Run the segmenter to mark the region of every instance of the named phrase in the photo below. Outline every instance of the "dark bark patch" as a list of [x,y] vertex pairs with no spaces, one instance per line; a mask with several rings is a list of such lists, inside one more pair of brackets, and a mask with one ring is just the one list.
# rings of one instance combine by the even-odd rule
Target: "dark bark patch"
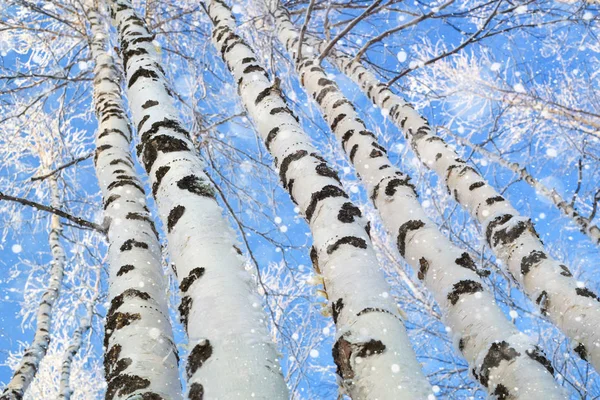
[[154,122],[150,128],[142,134],[141,141],[142,143],[146,143],[152,136],[158,134],[161,129],[171,130],[184,136],[189,139],[189,134],[187,130],[180,125],[182,124],[178,121],[173,119],[166,118],[160,121]]
[[491,394],[495,396],[497,400],[508,400],[510,397],[510,393],[507,387],[501,384],[498,384],[495,388],[493,393]]
[[575,288],[577,295],[584,297],[591,298],[595,300],[600,302],[600,298],[593,292],[589,289],[584,287],[584,288]]
[[529,350],[526,350],[526,354],[532,359],[540,363],[543,367],[547,369],[549,373],[553,375],[554,373],[554,369],[551,364],[549,360],[545,355],[542,349],[536,345],[535,345],[533,349]]
[[299,122],[299,118],[287,107],[277,107],[270,110],[270,115],[274,115],[282,113],[286,113],[290,115],[292,117],[298,122]]
[[160,102],[153,100],[147,100],[142,106],[143,109],[147,109],[153,107],[160,104],[158,103]]
[[485,186],[485,182],[481,181],[473,183],[469,186],[469,190],[472,191],[478,188]]
[[151,70],[144,68],[138,68],[132,75],[128,83],[128,88],[130,88],[141,78],[147,78],[156,81],[159,79],[159,75],[155,72]]
[[122,246],[120,247],[120,251],[124,252],[125,251],[129,251],[133,249],[135,247],[137,248],[148,249],[148,244],[144,242],[140,242],[134,239],[128,239],[128,240],[124,242]]
[[106,320],[104,344],[105,347],[108,347],[109,341],[111,336],[113,332],[131,324],[133,322],[142,318],[139,313],[126,313],[116,312],[106,316]]
[[204,390],[203,385],[202,385],[198,383],[195,383],[191,384],[190,389],[188,393],[188,399],[191,400],[203,400],[204,398]]
[[150,172],[159,152],[167,153],[181,151],[190,151],[187,142],[169,135],[159,135],[150,139],[143,147],[143,156],[144,166],[147,172]]
[[320,90],[319,94],[315,97],[315,99],[318,104],[322,104],[323,99],[325,98],[327,94],[338,91],[337,87],[333,86],[329,86]]
[[332,352],[334,361],[337,366],[337,373],[342,379],[347,380],[354,378],[354,372],[352,366],[352,362],[357,357],[365,358],[377,354],[381,354],[386,350],[386,346],[381,341],[373,339],[366,342],[352,343],[347,340],[345,336],[341,336],[335,343]]
[[331,185],[326,185],[320,190],[316,192],[312,193],[310,203],[306,210],[305,214],[308,221],[310,221],[314,213],[319,202],[328,198],[339,197],[348,198],[348,195],[339,187]]
[[410,182],[410,177],[407,176],[407,177],[403,179],[397,178],[391,179],[386,186],[385,190],[385,194],[388,196],[393,196],[396,192],[398,187],[403,186],[405,186],[411,188],[413,192],[413,194],[416,194],[414,184],[413,186]]
[[339,299],[332,303],[332,316],[334,323],[337,323],[338,318],[344,306],[343,298],[339,298]]
[[429,267],[429,262],[423,257],[419,259],[420,269],[419,267],[418,278],[420,281],[424,280],[428,271]]
[[279,127],[275,127],[269,132],[265,141],[265,146],[269,151],[272,142],[276,137],[279,132],[280,128]]
[[347,244],[354,247],[363,249],[367,249],[367,244],[365,240],[361,238],[353,236],[346,236],[339,239],[334,243],[327,248],[327,254],[331,254],[337,250],[341,245]]
[[349,157],[351,162],[354,163],[354,159],[360,145],[356,144],[351,148],[350,154],[349,152]]
[[521,261],[521,271],[522,275],[526,276],[530,271],[532,267],[536,267],[543,260],[548,258],[545,253],[537,250],[533,250],[529,255],[523,257]]
[[299,150],[286,156],[283,160],[279,169],[279,173],[280,179],[285,189],[289,188],[288,187],[287,178],[287,172],[291,163],[299,160],[308,155],[307,151],[303,150]]
[[205,339],[195,346],[188,356],[188,360],[186,368],[188,379],[190,379],[193,375],[211,356],[213,352],[213,348],[208,339]]
[[325,163],[321,163],[317,165],[315,169],[318,175],[328,177],[335,179],[338,183],[342,183],[341,182],[337,173],[337,172],[332,169]]
[[361,217],[362,215],[360,209],[350,202],[347,202],[342,205],[338,214],[338,220],[345,223],[351,223],[355,221],[355,217]]
[[493,343],[484,358],[480,371],[478,379],[481,382],[483,386],[488,387],[491,369],[499,366],[502,361],[510,361],[521,355],[505,341]]
[[573,276],[569,269],[568,270],[567,266],[561,264],[559,267],[560,267],[562,271],[560,273],[562,276],[571,277]]
[[341,144],[342,142],[342,146],[345,150],[347,143],[354,134],[354,130],[349,130],[345,132],[342,138]]
[[486,199],[486,203],[487,205],[491,205],[497,202],[503,202],[506,200],[501,196],[497,196],[489,198]]
[[126,215],[126,219],[133,220],[143,221],[149,224],[150,227],[157,239],[159,238],[159,236],[158,232],[155,227],[154,222],[149,216],[139,213],[135,212],[131,212]]
[[168,218],[168,232],[170,233],[179,220],[183,215],[185,211],[185,207],[181,205],[178,205],[173,208],[169,213]]
[[344,104],[348,104],[353,107],[349,100],[345,99],[339,99],[341,100],[337,100],[333,105],[332,108],[335,109],[343,105]]
[[185,327],[185,328],[187,332],[188,322],[189,312],[192,306],[192,298],[189,296],[186,296],[182,297],[181,302],[178,308],[178,310],[180,314],[180,321]]
[[539,306],[541,314],[546,316],[548,313],[547,311],[549,307],[549,297],[546,291],[542,291],[535,301],[538,306]]
[[408,232],[412,231],[417,230],[425,226],[424,222],[420,220],[410,220],[405,223],[399,228],[399,232],[397,238],[397,246],[400,253],[404,258],[406,247],[406,237]]
[[108,197],[104,204],[104,210],[106,210],[111,203],[119,199],[121,196],[117,194],[113,194]]
[[319,267],[318,258],[318,254],[316,248],[313,246],[312,245],[309,255],[310,253],[310,258],[313,265],[314,270],[318,273],[320,274],[321,272]]
[[201,267],[198,267],[191,270],[188,276],[183,279],[180,285],[180,290],[185,293],[195,281],[203,276],[205,272],[205,268]]
[[205,197],[214,198],[215,192],[211,185],[206,182],[201,178],[195,175],[188,175],[179,180],[177,183],[178,188],[185,190],[197,195]]
[[131,271],[136,267],[132,266],[134,265],[128,264],[120,267],[119,271],[117,272],[117,276],[121,276]]
[[116,395],[121,396],[125,396],[139,390],[146,388],[150,386],[150,380],[134,375],[130,375],[124,374],[116,377],[108,383],[107,388],[105,400],[112,400]]
[[471,280],[461,280],[453,285],[452,291],[448,293],[447,297],[453,306],[459,301],[461,295],[466,294],[470,294],[484,291],[482,285],[478,282]]
[[155,178],[156,178],[155,182],[153,183],[152,190],[153,196],[156,196],[161,184],[164,177],[168,172],[171,168],[170,166],[162,166],[157,169],[157,170],[155,174]]
[[258,95],[255,100],[255,105],[257,105],[261,102],[267,97],[271,94],[272,88],[273,87],[268,87],[264,89],[258,94]]
[[346,114],[342,113],[341,113],[335,117],[331,125],[331,130],[335,132],[336,129],[338,125],[346,116]]
[[578,343],[578,345],[574,348],[574,352],[575,352],[585,361],[589,360],[588,359],[588,356],[586,347],[582,344],[584,343]]

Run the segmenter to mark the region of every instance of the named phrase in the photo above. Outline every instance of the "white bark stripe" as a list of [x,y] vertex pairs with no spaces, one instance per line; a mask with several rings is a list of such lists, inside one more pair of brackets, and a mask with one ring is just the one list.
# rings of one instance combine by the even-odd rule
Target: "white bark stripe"
[[389,293],[390,289],[379,268],[368,232],[368,224],[344,191],[337,175],[328,165],[302,129],[297,118],[288,107],[276,84],[271,83],[266,72],[259,63],[251,48],[234,31],[236,24],[229,8],[220,0],[213,0],[207,9],[214,24],[213,39],[217,51],[221,54],[238,85],[238,91],[248,114],[253,120],[267,148],[274,157],[282,183],[307,219],[313,235],[314,245],[311,257],[318,272],[323,274],[326,291],[332,302],[333,319],[338,329],[333,354],[344,389],[354,399],[425,399],[432,391],[423,374],[407,336],[396,305]]
[[[313,58],[303,57],[297,65],[301,83],[318,104],[333,132],[340,141],[379,211],[387,231],[397,239],[398,250],[428,287],[444,312],[446,322],[455,336],[458,347],[470,364],[472,374],[491,394],[501,398],[540,399],[563,399],[566,395],[552,377],[553,369],[540,348],[527,336],[521,333],[507,320],[480,278],[486,271],[479,270],[469,254],[454,246],[429,219],[421,206],[409,177],[393,165],[386,155],[386,151],[367,128],[350,102]],[[278,35],[294,61],[298,50],[299,33],[289,19],[285,11],[277,11]],[[310,54],[306,45],[301,54]]]
[[[51,269],[48,285],[42,296],[36,318],[36,329],[32,343],[25,351],[22,359],[9,382],[0,396],[0,400],[21,400],[24,396],[27,389],[35,377],[41,361],[46,354],[51,339],[50,334],[52,319],[53,306],[59,296],[63,278],[66,259],[64,249],[60,241],[60,236],[63,228],[58,215],[52,213],[49,237],[49,243],[52,255]],[[56,174],[49,179],[52,207],[60,209],[61,204]]]
[[[600,371],[600,318],[600,298],[588,288],[579,286],[566,266],[551,257],[546,251],[529,218],[524,217],[475,170],[459,157],[457,153],[438,136],[433,134],[427,121],[415,111],[411,105],[395,94],[377,79],[375,75],[360,63],[333,50],[327,58],[362,88],[372,102],[383,109],[389,110],[390,117],[403,132],[419,160],[427,167],[433,169],[444,182],[457,201],[480,223],[488,243],[498,258],[524,290],[527,296],[539,306],[541,312],[567,336],[573,341],[572,346],[577,353]],[[327,44],[313,37],[308,39],[315,48],[322,50]]]
[[88,10],[88,17],[92,34],[91,53],[95,62],[94,93],[96,117],[99,122],[94,162],[104,201],[105,222],[108,226],[109,256],[109,289],[110,307],[106,316],[104,365],[107,384],[106,399],[128,399],[134,396],[151,399],[181,399],[181,384],[178,373],[178,357],[168,314],[168,302],[165,279],[161,263],[161,249],[157,232],[146,204],[143,186],[136,173],[130,153],[131,129],[122,98],[121,86],[122,75],[114,59],[107,51],[108,26],[104,24],[98,10]]
[[287,399],[287,389],[277,361],[276,351],[268,336],[261,307],[262,301],[255,291],[250,275],[244,271],[244,260],[236,244],[235,235],[224,217],[203,169],[203,163],[195,151],[188,132],[183,126],[153,43],[154,36],[150,34],[143,20],[136,15],[129,0],[111,1],[113,17],[118,30],[121,44],[121,52],[126,70],[128,93],[133,117],[141,139],[137,150],[149,175],[160,216],[166,228],[171,258],[174,262],[183,298],[179,310],[188,334],[190,351],[186,368],[190,399]]

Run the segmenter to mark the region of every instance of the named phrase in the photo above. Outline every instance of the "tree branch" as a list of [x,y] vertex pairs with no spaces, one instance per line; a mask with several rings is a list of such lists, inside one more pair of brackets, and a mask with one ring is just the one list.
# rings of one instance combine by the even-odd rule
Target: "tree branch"
[[77,224],[77,225],[97,231],[101,233],[106,234],[106,229],[100,225],[93,222],[88,221],[82,218],[71,215],[66,212],[56,208],[48,206],[22,198],[18,197],[11,196],[0,192],[0,200],[4,200],[16,202],[25,205],[30,206],[39,210],[48,212],[59,216]]
[[92,152],[88,154],[75,159],[59,167],[47,174],[39,176],[33,177],[32,176],[31,181],[34,181],[43,180],[73,165],[86,160],[91,157],[94,153],[95,152]]

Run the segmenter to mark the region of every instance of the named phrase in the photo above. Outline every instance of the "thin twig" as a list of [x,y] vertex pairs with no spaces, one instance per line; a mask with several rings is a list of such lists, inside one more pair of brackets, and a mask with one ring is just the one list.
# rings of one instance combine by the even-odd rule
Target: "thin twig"
[[304,36],[309,22],[310,21],[311,13],[314,7],[316,0],[311,0],[306,11],[305,19],[300,31],[298,45],[296,55],[297,53],[296,60],[296,64],[300,63],[301,57],[301,52],[304,40]]
[[366,9],[363,13],[358,16],[347,25],[333,40],[328,43],[326,47],[319,56],[316,63],[320,64],[324,58],[328,55],[335,45],[341,39],[362,20],[368,16],[381,2],[381,0],[377,0]]
[[47,174],[39,176],[33,177],[32,176],[31,181],[34,181],[43,180],[73,165],[86,160],[91,157],[94,153],[92,152],[88,154],[75,159],[59,167]]

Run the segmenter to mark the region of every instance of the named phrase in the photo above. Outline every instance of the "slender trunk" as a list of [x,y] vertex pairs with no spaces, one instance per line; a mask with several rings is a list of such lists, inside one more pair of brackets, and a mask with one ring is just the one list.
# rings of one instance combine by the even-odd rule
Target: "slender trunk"
[[568,202],[555,190],[549,188],[533,177],[526,169],[515,162],[509,162],[502,157],[488,150],[450,132],[453,137],[462,144],[471,147],[488,159],[512,171],[532,187],[540,194],[550,201],[567,217],[580,228],[581,231],[585,234],[596,244],[600,244],[600,227],[592,223],[590,219],[582,217],[577,211],[572,204]]
[[145,201],[145,194],[142,184],[135,171],[130,152],[131,133],[129,120],[123,103],[120,85],[122,75],[114,59],[107,51],[108,27],[104,25],[101,14],[95,10],[89,10],[88,17],[92,33],[91,51],[95,64],[94,94],[96,115],[99,122],[96,154],[94,160],[100,187],[104,198],[105,222],[108,226],[109,256],[109,289],[110,307],[106,317],[106,329],[104,341],[105,353],[104,365],[107,383],[106,399],[128,399],[135,395],[145,398],[181,399],[181,386],[178,373],[178,357],[168,313],[168,301],[161,259],[161,248],[158,235]]
[[[529,218],[524,217],[475,170],[459,157],[457,153],[438,136],[433,134],[428,122],[414,110],[411,105],[395,94],[372,73],[360,63],[336,51],[331,51],[327,57],[335,66],[358,84],[372,102],[383,110],[388,110],[390,117],[403,132],[416,155],[423,164],[437,173],[457,202],[467,209],[482,227],[488,244],[513,277],[523,288],[528,297],[538,305],[542,314],[546,316],[573,341],[573,348],[584,360],[588,361],[600,372],[600,316],[600,298],[588,288],[579,285],[566,266],[555,260],[547,253]],[[310,36],[307,41],[317,49],[324,49],[326,44],[322,41]],[[286,13],[279,13],[280,19]]]
[[389,294],[390,288],[378,267],[378,262],[369,237],[369,226],[358,208],[350,202],[335,171],[331,169],[303,131],[296,116],[291,112],[281,94],[277,78],[273,84],[250,47],[234,31],[236,24],[231,12],[221,0],[209,1],[208,13],[214,24],[213,39],[216,48],[227,64],[238,86],[239,93],[249,115],[254,121],[266,147],[274,157],[282,183],[309,223],[314,241],[311,257],[318,272],[323,274],[326,291],[332,302],[332,312],[337,331],[333,355],[344,388],[353,399],[425,399],[432,391],[422,372],[409,341],[395,302]]
[[[176,267],[182,298],[179,310],[188,334],[190,351],[186,368],[190,399],[287,399],[287,389],[277,361],[275,347],[269,339],[261,306],[262,302],[252,285],[250,275],[244,272],[244,261],[233,232],[215,198],[215,192],[203,170],[204,164],[195,151],[189,133],[183,126],[153,43],[154,37],[147,29],[145,22],[137,16],[128,0],[111,1],[113,19],[119,34],[132,115],[140,136],[138,151],[145,169],[149,176],[161,219],[166,227],[170,253]],[[134,245],[144,245],[135,241]]]
[[83,343],[83,337],[91,327],[94,309],[100,292],[99,283],[100,285],[100,274],[98,271],[94,296],[90,300],[86,308],[86,312],[84,318],[81,319],[80,325],[74,333],[71,339],[68,347],[65,352],[65,357],[61,367],[61,374],[60,379],[58,400],[69,400],[73,392],[70,387],[71,370],[73,359],[79,351]]
[[[25,393],[35,376],[41,361],[46,354],[50,341],[50,333],[52,321],[53,306],[59,295],[62,283],[66,258],[64,250],[60,241],[62,226],[59,215],[53,214],[51,218],[51,229],[49,235],[49,243],[52,255],[50,277],[48,286],[43,294],[36,318],[36,329],[33,341],[26,350],[20,363],[2,394],[0,400],[19,400],[23,398]],[[56,176],[52,176],[49,181],[52,207],[59,208],[61,204]]]
[[[303,58],[297,65],[302,85],[317,102],[333,133],[340,141],[361,179],[365,184],[375,206],[379,211],[386,229],[397,241],[398,250],[433,294],[444,313],[445,321],[455,336],[458,347],[469,363],[474,376],[493,395],[524,399],[540,398],[549,399],[564,399],[565,394],[552,378],[553,367],[533,340],[520,332],[505,317],[480,277],[485,271],[479,270],[469,254],[452,244],[426,215],[419,202],[410,178],[391,163],[384,148],[378,143],[374,134],[368,130],[353,106],[312,56]],[[298,31],[290,21],[285,11],[278,11],[275,15],[277,19],[279,39],[286,47],[292,59],[296,59],[299,37]],[[303,54],[310,54],[308,46],[304,46]]]

